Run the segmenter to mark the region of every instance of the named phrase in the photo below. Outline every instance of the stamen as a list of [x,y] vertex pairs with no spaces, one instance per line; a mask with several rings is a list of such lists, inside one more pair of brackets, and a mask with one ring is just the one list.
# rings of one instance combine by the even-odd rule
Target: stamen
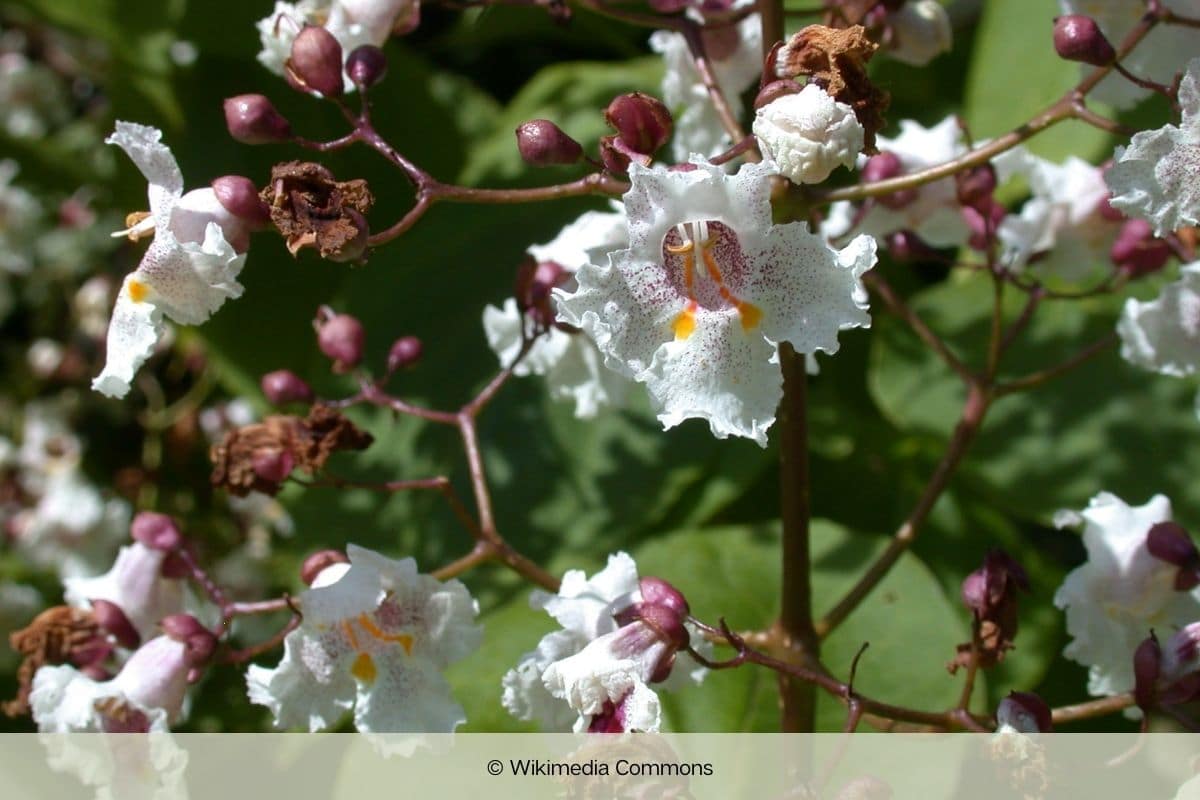
[[359,650],[359,645],[357,637],[354,631],[353,624],[348,620],[343,620],[342,625],[343,629],[350,643],[352,649]]
[[736,308],[739,313],[743,330],[750,330],[758,326],[761,321],[762,311],[749,302],[743,301],[733,295],[725,285],[719,267],[710,251],[712,245],[719,241],[719,237],[706,241],[702,249],[702,256],[705,262],[709,276],[716,285],[720,296]]

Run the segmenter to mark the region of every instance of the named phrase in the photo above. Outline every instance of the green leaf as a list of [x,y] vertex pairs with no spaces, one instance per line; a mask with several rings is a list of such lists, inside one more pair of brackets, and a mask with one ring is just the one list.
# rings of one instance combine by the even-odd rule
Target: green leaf
[[[969,70],[963,112],[972,135],[978,139],[992,138],[1018,126],[1055,101],[1078,82],[1081,74],[1078,64],[1061,59],[1053,49],[1052,20],[1059,12],[1058,3],[1053,0],[1006,0],[1002,3],[983,3]],[[1053,161],[1060,161],[1070,154],[1096,163],[1112,155],[1113,141],[1108,134],[1081,122],[1069,119],[1034,137],[1025,144],[1031,152]]]

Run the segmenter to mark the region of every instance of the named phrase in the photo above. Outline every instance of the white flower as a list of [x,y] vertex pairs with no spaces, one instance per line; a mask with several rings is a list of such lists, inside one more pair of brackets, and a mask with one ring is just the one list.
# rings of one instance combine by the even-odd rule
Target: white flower
[[887,20],[892,32],[892,40],[886,53],[896,60],[915,66],[925,66],[938,55],[951,49],[953,42],[953,35],[949,15],[938,0],[908,0],[899,10],[888,13]]
[[[360,45],[382,46],[391,35],[394,29],[415,22],[418,4],[416,0],[301,0],[297,3],[276,2],[273,13],[257,23],[262,48],[257,57],[260,63],[277,75],[284,76],[284,65],[289,57],[294,39],[306,24],[322,26],[337,39],[342,48],[344,58]],[[355,87],[348,77],[344,77],[345,92],[353,91]]]
[[1128,148],[1117,148],[1115,162],[1105,177],[1113,192],[1112,205],[1129,215],[1145,219],[1152,223],[1157,234],[1162,235],[1182,227],[1200,224],[1200,58],[1190,61],[1178,91],[1182,117],[1179,127],[1168,124],[1157,130],[1139,132],[1134,135]]
[[794,183],[818,183],[825,180],[838,165],[852,169],[864,143],[864,130],[851,107],[836,100],[815,84],[809,84],[800,92],[783,96],[758,109],[752,129],[764,151],[763,155],[773,160],[781,173]]
[[1026,153],[1020,153],[1021,161],[1015,169],[1027,178],[1033,194],[1017,215],[1007,215],[998,227],[997,236],[1005,247],[1005,263],[1011,270],[1024,266],[1035,253],[1046,253],[1032,266],[1040,275],[1053,276],[1069,282],[1079,282],[1095,276],[1097,272],[1111,269],[1110,251],[1121,227],[1119,223],[1105,217],[1102,210],[1109,193],[1101,169],[1073,156],[1059,165]]
[[[628,387],[628,380],[603,365],[603,358],[586,332],[571,334],[553,327],[534,343],[514,371],[517,376],[544,375],[552,397],[559,399],[573,399],[577,418],[593,418],[603,406],[620,405]],[[553,262],[565,270],[564,287],[575,288],[574,273],[590,260],[602,260],[608,252],[628,245],[624,213],[588,211],[567,226],[548,244],[531,246],[528,251],[538,263]],[[520,313],[515,299],[509,298],[501,309],[488,305],[483,312],[483,326],[488,343],[504,366],[511,364],[521,349],[523,328],[527,323]]]
[[159,621],[170,615],[181,613],[196,605],[190,600],[185,581],[164,577],[161,569],[167,553],[146,546],[139,541],[121,548],[111,569],[105,574],[89,578],[69,578],[64,581],[64,598],[68,605],[80,608],[89,608],[92,600],[106,600],[119,606],[143,640],[151,639],[157,631]]
[[587,264],[577,274],[579,288],[573,295],[558,290],[560,319],[590,332],[610,367],[646,385],[666,429],[690,418],[706,418],[715,437],[746,436],[764,445],[781,395],[781,374],[775,361],[777,343],[788,340],[801,353],[837,352],[839,329],[870,325],[860,276],[875,263],[875,240],[860,236],[839,253],[800,223],[774,226],[771,218],[769,164],[748,164],[732,177],[713,165],[697,162],[689,172],[630,166],[631,188],[624,198],[629,225],[629,249],[612,252],[606,265]]
[[[854,230],[878,237],[900,230],[910,230],[934,247],[960,246],[968,240],[969,230],[963,218],[957,198],[957,189],[953,176],[922,185],[915,190],[915,199],[897,210],[878,203],[872,203]],[[893,139],[877,136],[877,146],[880,151],[893,153],[899,160],[905,175],[949,161],[965,152],[966,147],[958,121],[953,117],[948,117],[930,129],[912,120],[901,120],[899,136]],[[854,216],[850,203],[835,203],[830,209],[830,220],[841,219],[848,223]],[[830,226],[827,234],[834,237],[843,235],[850,230]]]
[[1094,695],[1113,695],[1134,689],[1133,652],[1154,628],[1162,638],[1200,617],[1200,588],[1187,593],[1173,589],[1178,568],[1151,555],[1145,543],[1150,527],[1171,518],[1170,500],[1158,494],[1143,506],[1131,507],[1112,494],[1102,493],[1093,498],[1083,513],[1060,512],[1055,521],[1058,526],[1081,525],[1088,561],[1068,574],[1054,597],[1055,606],[1065,610],[1067,631],[1073,638],[1064,650],[1064,655],[1089,668],[1088,691]]
[[[693,152],[711,156],[726,150],[732,143],[724,129],[697,71],[683,35],[668,31],[656,31],[650,38],[650,47],[663,56],[666,68],[662,84],[662,98],[673,115],[675,132],[672,148],[675,161],[685,161]],[[748,16],[735,26],[715,30],[706,42],[717,83],[736,114],[739,96],[760,77],[763,60],[760,16],[755,13]],[[696,12],[689,10],[689,16],[697,17]]]
[[[1144,369],[1175,377],[1188,377],[1200,370],[1200,261],[1181,266],[1179,280],[1163,286],[1158,297],[1150,301],[1127,300],[1117,326],[1122,345],[1121,354],[1127,361]],[[1197,398],[1197,411],[1200,415],[1200,397]]]
[[[535,650],[523,655],[518,665],[504,676],[502,704],[519,719],[539,721],[547,731],[608,731],[625,730],[658,731],[661,725],[661,707],[656,693],[648,684],[656,682],[666,689],[701,680],[706,670],[674,668],[664,683],[660,673],[677,647],[663,640],[662,635],[638,619],[621,623],[616,616],[644,600],[634,559],[622,552],[610,556],[605,568],[588,579],[580,569],[566,572],[557,595],[535,590],[530,600],[531,607],[547,611],[563,627],[544,636]],[[696,646],[701,637],[689,629],[686,634]]]
[[[1178,25],[1158,24],[1121,62],[1134,76],[1169,85],[1188,60],[1200,55],[1200,40],[1193,29]],[[1146,11],[1144,0],[1058,0],[1063,14],[1084,14],[1093,18],[1115,49],[1122,41],[1141,20]],[[1092,98],[1120,109],[1130,108],[1149,95],[1150,91],[1137,86],[1115,72],[1105,77],[1091,93]],[[1164,0],[1163,5],[1168,9],[1185,16],[1200,17],[1200,0]],[[1083,64],[1081,69],[1085,75],[1095,68]]]
[[450,733],[466,719],[462,708],[453,698],[441,670],[477,649],[483,633],[474,623],[478,606],[458,580],[442,583],[418,572],[413,559],[391,560],[365,548],[349,545],[346,551],[351,563],[328,566],[298,599],[304,618],[299,628],[286,636],[284,658],[274,670],[252,665],[246,674],[250,701],[270,707],[279,728],[301,727],[314,731],[331,727],[352,707],[357,730],[372,733],[403,732]]
[[96,681],[70,666],[42,666],[35,675],[30,700],[33,717],[40,731],[56,733],[123,731],[162,731],[181,718],[188,685],[187,677],[190,666],[187,661],[185,644],[163,635],[146,642],[133,653],[116,676],[108,681]]
[[137,269],[125,278],[114,308],[107,339],[106,367],[93,382],[93,388],[108,396],[119,397],[126,395],[136,371],[149,356],[165,331],[164,314],[180,324],[197,325],[208,319],[227,299],[241,296],[243,288],[236,279],[244,263],[248,229],[221,205],[211,187],[183,193],[183,178],[170,150],[160,143],[161,130],[118,120],[115,133],[105,141],[123,148],[149,182],[150,214],[124,232],[135,238],[154,231],[154,237]]

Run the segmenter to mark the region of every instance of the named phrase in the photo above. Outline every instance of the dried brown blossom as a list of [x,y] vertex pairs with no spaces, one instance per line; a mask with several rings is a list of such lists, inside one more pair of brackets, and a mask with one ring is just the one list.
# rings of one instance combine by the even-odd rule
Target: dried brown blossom
[[272,223],[286,239],[289,251],[294,255],[306,247],[315,247],[324,258],[339,261],[354,260],[364,251],[367,231],[364,216],[373,204],[373,198],[365,180],[337,181],[329,170],[317,163],[292,161],[275,165],[272,169],[271,182],[259,195],[269,208]]
[[59,665],[69,663],[84,665],[94,663],[106,656],[111,647],[90,610],[61,606],[54,606],[42,612],[26,627],[10,634],[9,641],[12,648],[24,658],[17,671],[18,690],[15,697],[0,707],[7,716],[14,717],[30,712],[29,699],[36,670],[45,665]]
[[850,105],[865,131],[865,153],[875,153],[875,135],[884,125],[883,113],[890,103],[890,94],[872,85],[865,66],[879,46],[866,36],[866,30],[860,24],[840,30],[819,25],[810,25],[795,33],[776,55],[775,64],[777,77],[789,79],[804,75],[838,101]]
[[236,428],[228,432],[222,442],[211,447],[210,457],[214,465],[211,482],[238,496],[244,496],[254,491],[275,495],[292,469],[298,467],[311,474],[319,473],[332,453],[341,450],[363,450],[372,443],[373,437],[360,429],[330,406],[314,405],[306,418],[289,415],[271,415],[260,422]]

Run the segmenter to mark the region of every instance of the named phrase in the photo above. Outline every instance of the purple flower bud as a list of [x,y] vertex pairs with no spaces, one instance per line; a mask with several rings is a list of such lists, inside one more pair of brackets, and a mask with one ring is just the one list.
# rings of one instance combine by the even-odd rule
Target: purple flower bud
[[969,169],[956,175],[957,195],[958,200],[962,205],[978,208],[982,210],[989,205],[997,185],[997,179],[995,171],[990,164],[980,166]]
[[292,371],[284,369],[274,371],[263,375],[260,381],[260,386],[268,401],[275,405],[281,405],[294,402],[311,402],[314,398],[314,394],[310,386],[302,379]]
[[319,26],[306,25],[294,39],[290,55],[285,64],[287,75],[303,90],[317,92],[326,97],[336,97],[342,95],[344,86],[342,76],[343,54],[341,45],[331,33]]
[[1004,206],[989,197],[975,205],[963,206],[961,212],[970,233],[968,244],[971,248],[981,251],[986,251],[996,236],[996,232],[1006,213]]
[[187,561],[176,552],[169,552],[163,560],[160,569],[160,573],[164,578],[175,579],[183,579],[191,576],[191,569]]
[[150,548],[163,551],[169,551],[177,549],[183,542],[182,534],[172,518],[164,514],[153,512],[144,511],[138,513],[133,519],[131,527],[131,535],[133,539]]
[[[893,152],[883,151],[869,158],[863,169],[862,174],[863,181],[869,183],[897,177],[904,173],[904,168],[899,158]],[[902,209],[911,203],[916,199],[918,192],[917,188],[909,188],[883,195],[874,198],[875,202],[894,210]]]
[[341,551],[329,549],[315,552],[304,559],[300,569],[300,576],[305,585],[311,586],[321,572],[331,565],[349,563],[347,556]]
[[260,94],[246,94],[225,99],[223,106],[227,128],[232,138],[241,143],[253,145],[289,141],[292,135],[290,124],[275,108],[268,98]]
[[1053,36],[1055,49],[1059,56],[1066,60],[1077,61],[1096,66],[1105,66],[1113,62],[1117,54],[1093,18],[1084,15],[1072,14],[1057,17],[1054,22],[1054,32]]
[[114,603],[107,600],[97,598],[90,600],[92,611],[98,625],[106,632],[113,636],[117,643],[121,646],[128,649],[136,649],[140,643],[141,637],[121,608]]
[[920,260],[935,260],[939,257],[937,251],[925,242],[914,232],[910,230],[900,230],[886,236],[886,245],[892,258],[898,261],[904,262]]
[[259,450],[252,455],[252,466],[256,474],[265,481],[276,484],[283,483],[291,473],[295,465],[294,457],[290,452],[283,450]]
[[386,74],[388,64],[386,56],[380,48],[369,44],[360,46],[351,51],[347,58],[345,68],[346,74],[355,85],[362,89],[367,89],[379,83]]
[[577,163],[583,155],[582,145],[564,132],[553,122],[543,119],[536,119],[524,123],[517,127],[516,134],[518,151],[525,162],[533,166],[565,165]]
[[1011,692],[999,705],[996,715],[998,727],[1008,726],[1022,733],[1045,733],[1052,731],[1052,715],[1049,706],[1036,694],[1024,692]]
[[177,641],[186,641],[189,637],[207,631],[204,627],[193,615],[183,613],[166,616],[160,621],[159,626],[165,635]]
[[1138,645],[1133,655],[1133,660],[1135,681],[1134,694],[1137,706],[1145,712],[1157,704],[1158,682],[1162,673],[1162,650],[1156,638],[1152,632],[1149,637]]
[[159,624],[165,635],[171,639],[185,644],[184,660],[188,667],[202,666],[210,660],[216,649],[218,642],[217,637],[190,614],[175,614],[162,619]]
[[669,606],[643,602],[637,605],[636,617],[643,623],[649,626],[657,632],[662,641],[666,642],[676,649],[686,647],[690,640],[690,636],[683,622],[683,615],[679,614],[677,610]]
[[418,363],[423,353],[423,343],[417,336],[405,336],[399,338],[392,344],[387,357],[387,370],[389,374],[401,369],[413,366]]
[[337,314],[321,324],[318,333],[318,344],[321,351],[328,357],[335,361],[335,370],[345,370],[355,366],[362,361],[365,343],[365,330],[362,325],[355,317],[345,314]]
[[793,79],[781,79],[768,82],[758,93],[753,104],[755,110],[761,108],[782,97],[802,91],[803,86]]
[[645,93],[636,92],[615,97],[605,111],[605,118],[608,124],[617,131],[618,138],[626,147],[638,154],[651,155],[666,143],[671,136],[672,126],[671,114],[661,101]]
[[228,175],[216,179],[210,184],[218,201],[228,212],[250,227],[257,229],[267,226],[270,222],[269,209],[259,196],[258,190],[250,179],[243,176]]
[[1140,277],[1156,271],[1163,267],[1171,255],[1170,246],[1163,240],[1155,237],[1150,223],[1142,219],[1131,219],[1125,222],[1110,251],[1110,258],[1118,268],[1133,277]]
[[627,173],[631,160],[630,156],[618,146],[619,137],[615,135],[600,137],[599,146],[601,160],[606,170],[615,175],[623,175]]
[[662,579],[654,577],[643,577],[638,581],[643,603],[662,606],[672,610],[681,618],[690,614],[690,608],[684,596],[670,583]]
[[1174,588],[1179,591],[1189,591],[1200,584],[1200,553],[1184,528],[1176,523],[1167,521],[1158,523],[1152,526],[1147,535],[1147,550],[1156,558],[1179,568],[1175,578]]

